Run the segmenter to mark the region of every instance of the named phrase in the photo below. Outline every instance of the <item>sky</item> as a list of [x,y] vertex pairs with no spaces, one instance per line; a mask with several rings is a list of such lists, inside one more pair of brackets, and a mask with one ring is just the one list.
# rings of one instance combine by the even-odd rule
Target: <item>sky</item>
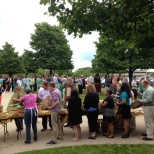
[[[7,42],[11,44],[15,47],[15,51],[20,53],[18,54],[22,56],[24,49],[31,50],[29,43],[30,41],[30,34],[33,34],[35,29],[34,24],[36,23],[47,22],[51,25],[58,25],[56,18],[45,15],[43,13],[47,11],[47,7],[39,4],[39,0],[0,0],[0,49],[2,49],[2,45],[4,45],[6,41]],[[70,47],[73,52],[73,55],[72,60],[74,64],[74,71],[78,69],[79,68],[87,67],[91,67],[91,61],[94,57],[96,50],[95,46],[93,42],[98,41],[98,37],[99,37],[97,32],[94,32],[90,35],[85,35],[81,38],[74,38],[73,34],[68,36],[66,32],[66,37],[69,42]]]

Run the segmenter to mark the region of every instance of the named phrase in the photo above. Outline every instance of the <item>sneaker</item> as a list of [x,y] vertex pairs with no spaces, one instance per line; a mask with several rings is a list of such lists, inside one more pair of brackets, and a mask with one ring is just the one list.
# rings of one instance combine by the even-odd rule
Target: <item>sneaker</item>
[[154,139],[150,138],[149,138],[146,136],[147,137],[143,137],[142,140],[148,141],[152,141]]
[[52,145],[57,143],[55,141],[51,141],[45,144],[48,145]]
[[44,128],[40,130],[42,131],[41,132],[48,130]]
[[34,138],[34,142],[37,142],[38,138],[36,138],[38,137]]

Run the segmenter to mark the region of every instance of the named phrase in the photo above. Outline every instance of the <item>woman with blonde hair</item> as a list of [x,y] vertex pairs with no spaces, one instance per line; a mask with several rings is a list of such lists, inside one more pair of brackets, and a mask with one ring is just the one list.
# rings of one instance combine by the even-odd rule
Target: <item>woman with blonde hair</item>
[[97,122],[99,110],[98,107],[99,100],[99,96],[96,91],[95,86],[93,84],[89,84],[87,87],[87,93],[84,100],[84,107],[86,115],[87,115],[89,127],[89,131],[91,132],[91,136],[88,137],[88,139],[96,139],[96,138]]

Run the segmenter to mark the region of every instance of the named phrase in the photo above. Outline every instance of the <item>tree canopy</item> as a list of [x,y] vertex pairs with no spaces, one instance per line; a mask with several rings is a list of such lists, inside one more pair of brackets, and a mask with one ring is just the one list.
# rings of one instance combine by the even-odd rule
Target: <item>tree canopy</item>
[[[130,79],[132,76],[132,74],[135,69],[139,68],[143,69],[154,68],[153,64],[154,46],[154,1],[152,0],[95,0],[68,0],[67,2],[64,0],[53,0],[50,4],[48,11],[52,16],[56,16],[63,28],[68,30],[68,34],[74,34],[76,37],[78,34],[81,38],[83,34],[91,34],[92,31],[98,31],[100,35],[99,43],[96,43],[97,49],[96,55],[93,61],[93,66],[115,71],[119,70],[123,70],[127,69],[129,73]],[[40,0],[40,3],[46,5],[51,1],[45,0]]]
[[31,39],[30,44],[31,46],[36,52],[35,56],[36,66],[38,66],[38,68],[50,69],[50,74],[52,69],[57,70],[63,69],[64,70],[73,69],[73,65],[71,60],[72,56],[72,52],[69,45],[65,35],[64,34],[61,28],[56,26],[52,26],[45,22],[41,23],[35,24],[35,33],[31,35]]
[[10,44],[7,41],[3,47],[2,45],[2,49],[0,51],[1,51],[0,54],[0,70],[2,74],[9,74],[9,76],[10,76],[17,73],[21,73],[25,72],[25,70],[23,66],[21,58],[18,56],[18,52],[15,52],[15,48]]
[[24,51],[24,52],[21,57],[22,59],[22,61],[24,65],[26,75],[29,73],[37,73],[35,72],[39,69],[38,68],[35,64],[36,63],[35,58],[35,53],[33,51],[25,50]]

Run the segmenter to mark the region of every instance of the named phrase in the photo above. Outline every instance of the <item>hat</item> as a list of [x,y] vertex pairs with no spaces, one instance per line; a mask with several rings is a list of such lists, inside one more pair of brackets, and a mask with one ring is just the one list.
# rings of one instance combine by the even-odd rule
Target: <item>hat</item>
[[31,93],[31,88],[30,87],[26,87],[26,93]]

